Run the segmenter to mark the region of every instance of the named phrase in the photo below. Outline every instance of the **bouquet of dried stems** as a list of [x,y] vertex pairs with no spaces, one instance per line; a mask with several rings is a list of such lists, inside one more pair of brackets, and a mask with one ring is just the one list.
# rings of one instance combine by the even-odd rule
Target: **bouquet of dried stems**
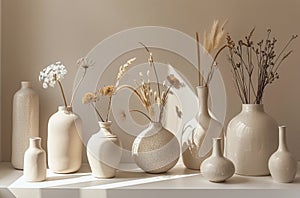
[[215,68],[216,69],[217,65],[216,60],[221,51],[225,49],[227,46],[226,44],[221,47],[220,47],[224,40],[225,36],[224,27],[227,21],[226,20],[220,28],[219,21],[215,19],[210,32],[207,36],[207,31],[204,31],[203,38],[203,48],[205,49],[205,53],[206,53],[213,57],[213,59],[208,72],[206,76],[204,77],[203,73],[205,72],[201,71],[200,60],[200,42],[198,32],[196,32],[197,50],[197,54],[198,72],[198,76],[199,86],[208,86],[210,82],[212,79]]
[[171,92],[172,87],[178,89],[183,85],[173,74],[167,75],[167,80],[160,83],[155,65],[154,59],[152,53],[147,46],[142,43],[140,43],[147,51],[149,55],[148,62],[149,66],[153,69],[155,76],[157,82],[150,82],[150,73],[149,69],[144,75],[141,71],[138,75],[142,78],[140,82],[134,80],[136,86],[126,85],[122,85],[117,88],[117,91],[121,89],[126,88],[132,90],[137,97],[140,102],[145,109],[147,114],[140,110],[129,110],[132,112],[136,112],[140,113],[146,117],[149,121],[154,122],[161,122],[162,117],[164,108],[166,104],[168,96]]
[[75,95],[86,74],[88,68],[92,67],[94,63],[93,61],[86,58],[87,57],[83,57],[77,60],[77,65],[84,70],[81,78],[75,87],[75,88],[72,93],[70,102],[68,105],[65,93],[61,82],[64,78],[64,77],[67,73],[66,67],[59,61],[54,64],[51,64],[42,70],[39,75],[39,81],[41,81],[43,86],[43,88],[54,87],[56,83],[58,84],[62,94],[64,105],[67,108],[72,108]]
[[[129,65],[133,63],[132,62],[136,60],[136,58],[131,58],[124,64],[120,66],[117,76],[116,80],[117,80],[115,85],[109,85],[102,87],[98,90],[95,92],[86,92],[82,98],[82,103],[84,104],[88,104],[92,106],[99,118],[102,122],[108,122],[109,120],[110,110],[111,112],[112,99],[113,95],[117,93],[116,92],[119,86],[119,81],[121,80],[125,73]],[[101,96],[108,97],[109,97],[108,107],[107,109],[106,116],[104,117],[97,108],[96,105],[97,101],[99,101]]]
[[[240,40],[236,43],[232,40],[229,34],[227,36],[227,45],[229,50],[229,54],[228,58],[230,63],[231,63],[234,82],[235,87],[240,98],[243,104],[262,104],[263,96],[266,86],[273,83],[277,79],[279,78],[278,70],[283,61],[292,53],[292,50],[286,52],[288,47],[295,38],[297,38],[297,35],[293,35],[284,46],[281,50],[277,56],[276,49],[277,39],[274,37],[270,39],[271,29],[267,29],[267,34],[265,38],[256,43],[251,39],[256,28],[253,28],[244,40]],[[254,78],[258,78],[255,81]]]

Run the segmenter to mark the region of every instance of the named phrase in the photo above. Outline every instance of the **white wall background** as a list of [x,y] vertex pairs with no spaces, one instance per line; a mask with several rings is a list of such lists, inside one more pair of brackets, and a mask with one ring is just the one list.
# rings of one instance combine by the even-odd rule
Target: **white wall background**
[[[291,34],[300,34],[299,20],[300,16],[300,0],[294,0],[254,0],[250,1],[246,0],[152,0],[53,0],[3,0],[1,9],[2,25],[1,95],[1,119],[2,123],[1,130],[1,141],[2,157],[4,161],[10,161],[11,145],[11,122],[12,98],[14,93],[18,88],[21,80],[33,81],[40,96],[40,132],[43,139],[43,147],[46,149],[47,120],[61,102],[61,97],[57,89],[43,90],[37,80],[38,74],[42,67],[59,60],[68,66],[69,73],[64,82],[64,86],[70,95],[74,77],[76,73],[75,61],[86,54],[99,42],[109,36],[122,30],[134,27],[150,25],[170,27],[194,36],[195,30],[201,33],[208,28],[214,19],[229,20],[226,30],[236,38],[241,38],[250,31],[251,27],[256,26],[256,36],[262,38],[267,28],[271,28],[278,39],[282,43],[288,39]],[[285,62],[280,71],[280,80],[276,82],[267,89],[264,101],[267,110],[280,124],[288,125],[288,143],[291,151],[300,161],[300,128],[299,124],[300,100],[300,69],[299,64],[300,48],[299,39],[293,44],[294,54]],[[227,122],[239,111],[241,106],[232,84],[231,78],[230,67],[224,55],[220,60],[225,67],[220,68],[223,75],[228,95],[227,101],[228,105]]]

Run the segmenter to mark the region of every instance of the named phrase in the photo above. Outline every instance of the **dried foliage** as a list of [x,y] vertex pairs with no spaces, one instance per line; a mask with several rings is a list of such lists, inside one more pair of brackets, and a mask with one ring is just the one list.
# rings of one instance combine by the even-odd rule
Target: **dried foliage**
[[256,43],[252,39],[255,29],[253,28],[244,40],[240,40],[236,43],[232,40],[229,34],[228,34],[226,39],[229,50],[229,54],[228,58],[232,66],[232,70],[234,82],[235,87],[240,98],[243,104],[262,104],[263,96],[266,86],[273,83],[277,79],[279,78],[278,69],[282,63],[292,52],[292,50],[286,52],[288,47],[295,38],[297,38],[297,35],[293,35],[284,46],[281,50],[277,56],[276,49],[277,39],[274,37],[270,39],[271,29],[267,29],[267,34],[265,38]]

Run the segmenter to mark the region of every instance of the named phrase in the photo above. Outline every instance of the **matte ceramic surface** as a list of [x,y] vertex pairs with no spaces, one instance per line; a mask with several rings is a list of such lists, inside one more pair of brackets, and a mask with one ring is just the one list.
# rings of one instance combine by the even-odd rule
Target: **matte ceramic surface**
[[117,169],[121,159],[122,152],[120,143],[116,135],[113,135],[110,128],[111,126],[111,122],[99,122],[100,130],[96,134],[92,135],[88,142],[87,147],[87,155],[90,166],[92,171],[92,176],[99,178],[110,178],[115,177],[116,168]]
[[222,131],[222,127],[220,123],[211,117],[208,110],[208,86],[201,87],[203,86],[198,86],[197,89],[199,105],[199,111],[196,117],[192,120],[185,124],[182,139],[182,157],[184,165],[189,169],[198,170],[200,169],[200,166],[203,161],[204,160],[211,155],[212,148],[211,141],[211,137],[219,137]]
[[37,137],[32,137],[34,138],[30,138],[30,145],[28,149],[26,151],[24,157],[24,171],[23,173],[26,180],[29,181],[33,182],[44,181],[46,178],[46,171],[47,167],[46,162],[46,152],[42,149],[41,144],[41,138]]
[[23,169],[24,154],[29,145],[28,141],[30,137],[35,137],[39,136],[39,97],[37,93],[32,89],[32,82],[21,81],[21,89],[15,93],[13,100],[13,108],[12,131],[12,150],[11,161],[14,168],[19,169]]
[[82,142],[80,137],[82,129],[82,122],[79,116],[71,111],[73,110],[60,105],[57,112],[50,117],[48,124],[48,138],[47,142],[48,150],[48,163],[49,167],[53,172],[60,173],[69,173],[76,172],[80,168],[82,160]]
[[213,141],[213,148],[212,155],[208,158],[202,162],[201,167],[200,169],[203,176],[208,180],[212,182],[223,182],[228,179],[232,177],[235,171],[235,168],[233,163],[228,159],[224,157],[222,152],[221,145],[221,138],[214,138]]
[[261,176],[270,174],[268,167],[268,161],[271,155],[275,152],[278,145],[278,126],[275,120],[265,113],[264,109],[262,104],[243,104],[241,112],[235,117],[231,120],[229,124],[227,129],[226,140],[226,153],[228,158],[234,163],[237,174],[252,176]]
[[269,160],[269,167],[272,178],[276,181],[282,183],[286,183],[293,182],[294,179],[296,175],[298,166],[297,167],[297,162],[289,151],[287,147],[286,138],[286,127],[284,126],[280,126],[279,129],[279,145],[277,151],[273,154],[272,155]]
[[155,123],[151,122],[148,128],[147,128],[137,136],[133,143],[132,149],[132,153],[134,160],[139,167],[146,172],[151,173],[162,173],[166,172],[176,165],[180,155],[180,146],[178,141],[175,135],[163,127],[160,123],[156,122]]

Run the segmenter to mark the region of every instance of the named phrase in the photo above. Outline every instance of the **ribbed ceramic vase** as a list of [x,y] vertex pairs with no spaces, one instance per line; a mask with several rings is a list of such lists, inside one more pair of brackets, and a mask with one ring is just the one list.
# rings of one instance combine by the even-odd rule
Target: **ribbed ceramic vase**
[[20,90],[15,93],[13,100],[13,104],[12,135],[12,150],[11,161],[14,168],[19,169],[23,169],[24,154],[29,145],[28,141],[30,137],[35,137],[39,136],[39,97],[37,93],[32,89],[32,82],[22,81]]
[[286,127],[284,126],[280,126],[279,129],[279,145],[277,151],[273,153],[269,160],[269,168],[272,178],[276,181],[282,183],[288,183],[293,182],[294,179],[296,175],[298,166],[296,161],[293,157],[291,153],[289,152],[286,141]]
[[39,137],[34,137],[29,139],[30,142],[29,147],[26,151],[24,157],[24,176],[26,181],[34,182],[43,181],[46,179],[46,167],[47,169],[46,161],[46,152],[42,149],[41,144],[41,138]]
[[207,137],[214,137],[217,133],[217,137],[221,137],[220,136],[222,132],[222,128],[221,124],[210,116],[208,108],[208,86],[199,86],[195,89],[197,89],[199,108],[199,110],[195,118],[185,124],[184,129],[182,136],[182,157],[184,165],[189,169],[198,170],[200,169],[200,166],[203,161],[204,160],[211,155],[212,147],[211,142],[211,138],[204,138]]
[[92,175],[97,178],[110,178],[115,177],[116,171],[119,165],[121,158],[122,153],[120,141],[118,140],[117,136],[112,133],[111,128],[111,121],[107,122],[99,122],[100,130],[96,134],[92,135],[88,142],[87,147],[87,153],[88,161],[90,165],[92,171]]
[[80,117],[72,111],[70,107],[59,106],[58,111],[51,116],[48,122],[48,138],[47,142],[48,150],[48,163],[49,167],[53,172],[58,173],[70,173],[75,172],[81,167],[82,157],[82,142],[80,137],[82,130],[82,121]]
[[226,137],[226,151],[227,157],[235,164],[236,173],[241,175],[256,176],[261,176],[270,174],[268,167],[268,161],[271,155],[276,151],[278,144],[278,126],[275,120],[266,113],[265,113],[263,104],[243,104],[241,112],[237,116],[232,119],[228,125]]
[[163,127],[160,122],[151,122],[148,127],[137,136],[134,141],[132,147],[132,152],[133,158],[137,165],[144,171],[150,173],[162,173],[166,172],[176,165],[180,155],[180,145],[175,135]]
[[208,158],[202,162],[201,167],[200,169],[203,176],[208,180],[212,182],[223,182],[228,179],[232,177],[235,171],[235,168],[233,163],[228,159],[223,156],[221,145],[221,138],[213,138],[213,148],[212,155]]

